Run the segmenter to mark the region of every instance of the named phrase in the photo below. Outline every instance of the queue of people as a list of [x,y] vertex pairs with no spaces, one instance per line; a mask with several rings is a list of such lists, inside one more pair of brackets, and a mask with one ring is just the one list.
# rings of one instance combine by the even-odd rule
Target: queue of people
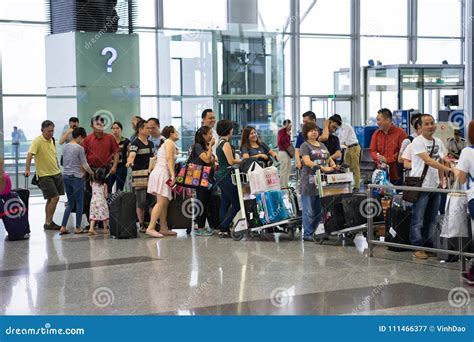
[[[42,134],[33,141],[28,154],[25,175],[29,175],[32,158],[35,157],[36,171],[35,178],[46,200],[44,229],[59,229],[60,234],[67,234],[66,222],[75,207],[76,213],[86,212],[90,223],[89,234],[95,235],[98,221],[107,232],[109,216],[106,199],[112,190],[123,191],[129,169],[131,169],[131,187],[136,196],[136,211],[139,231],[155,238],[177,235],[167,225],[168,206],[173,197],[173,189],[176,183],[175,165],[178,154],[176,143],[179,139],[179,133],[172,125],[161,129],[159,120],[155,118],[145,120],[136,115],[130,120],[135,133],[128,139],[122,135],[123,127],[120,122],[113,122],[110,134],[104,131],[104,119],[98,116],[91,118],[92,133],[88,135],[73,117],[69,122],[69,127],[61,136],[60,143],[65,144],[62,157],[63,172],[56,157],[56,147],[54,137],[54,123],[48,120],[42,123]],[[313,176],[317,168],[326,173],[336,172],[344,162],[354,174],[354,192],[360,191],[360,161],[361,149],[353,128],[342,120],[341,115],[335,114],[325,121],[321,130],[316,124],[316,114],[310,111],[303,114],[303,124],[295,145],[291,141],[292,122],[285,119],[277,137],[278,154],[259,139],[257,129],[251,126],[243,128],[240,145],[240,157],[231,142],[236,123],[228,120],[217,121],[214,112],[208,109],[202,112],[202,126],[196,132],[194,142],[189,151],[188,162],[212,169],[212,187],[196,189],[196,197],[203,209],[195,219],[196,235],[209,236],[213,233],[206,223],[211,196],[220,190],[219,235],[228,238],[234,217],[241,210],[238,191],[231,177],[232,168],[238,167],[246,158],[254,158],[266,167],[279,161],[281,187],[288,187],[292,159],[300,173],[299,190],[302,206],[303,240],[312,240],[314,231],[323,219],[321,203]],[[457,170],[446,160],[447,152],[441,140],[433,136],[436,130],[434,118],[428,114],[413,114],[411,123],[415,131],[409,136],[400,128],[394,125],[391,110],[382,107],[377,114],[378,130],[373,134],[370,146],[370,153],[377,167],[386,169],[391,183],[402,184],[404,172],[413,177],[421,177],[424,172],[423,187],[438,187],[446,173],[454,172],[461,181],[469,180],[472,175],[470,149],[461,148],[462,139],[453,137],[453,153],[460,156]],[[433,247],[433,229],[440,204],[440,195],[426,192],[414,204],[410,232],[412,245]],[[60,226],[53,222],[53,217],[60,195],[67,194],[68,205]],[[81,234],[81,215],[76,215],[74,234]],[[422,260],[430,255],[417,250],[412,256]],[[469,126],[469,143],[474,144],[472,133],[473,122]],[[150,223],[145,226],[145,212],[150,209]]]

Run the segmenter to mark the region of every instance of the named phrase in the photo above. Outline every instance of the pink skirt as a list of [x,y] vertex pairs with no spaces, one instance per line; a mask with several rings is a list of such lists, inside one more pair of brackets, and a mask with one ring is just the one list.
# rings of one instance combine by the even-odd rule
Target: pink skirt
[[162,167],[157,165],[149,176],[147,192],[154,195],[160,195],[166,197],[170,200],[172,200],[172,192],[170,187],[166,183],[171,177],[170,173],[167,167]]

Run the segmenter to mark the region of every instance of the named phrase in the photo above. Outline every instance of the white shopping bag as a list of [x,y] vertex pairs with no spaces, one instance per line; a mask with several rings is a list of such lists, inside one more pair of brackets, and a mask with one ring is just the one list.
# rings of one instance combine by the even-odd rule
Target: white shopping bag
[[[468,201],[467,197],[465,193],[458,193],[454,192],[448,194],[447,199],[444,219],[442,223],[442,228],[440,236],[444,238],[463,237],[468,237],[468,220],[467,211]],[[454,188],[458,189],[460,185],[456,182]]]
[[250,186],[251,194],[254,194],[267,191],[267,186],[266,175],[264,170],[258,163],[254,163],[250,168],[248,172],[248,178]]
[[271,166],[264,169],[266,181],[266,185],[267,187],[266,191],[276,190],[280,190],[280,181],[279,177],[278,170],[275,166]]

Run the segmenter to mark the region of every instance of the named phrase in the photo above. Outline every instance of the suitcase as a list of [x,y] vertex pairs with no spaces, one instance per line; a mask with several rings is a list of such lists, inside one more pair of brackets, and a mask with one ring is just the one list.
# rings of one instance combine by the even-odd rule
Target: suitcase
[[110,233],[114,238],[121,239],[137,238],[137,228],[136,224],[137,220],[136,211],[136,197],[134,193],[118,192],[111,196],[111,200],[109,204],[110,224]]
[[362,193],[355,194],[351,194],[343,195],[341,202],[343,210],[344,216],[344,224],[346,228],[353,227],[362,225],[367,224],[368,215],[372,215],[373,222],[384,222],[384,218],[382,205],[380,199],[373,199],[373,202],[367,201],[367,195]]
[[327,196],[320,198],[323,216],[323,221],[324,229],[325,233],[329,234],[331,233],[345,228],[345,223],[343,207],[341,202],[344,195],[333,195],[331,196]]
[[207,220],[211,229],[215,230],[219,229],[220,223],[220,213],[221,197],[219,193],[215,191],[214,190],[210,196],[210,197],[207,214]]
[[8,195],[4,195],[0,197],[0,216],[7,231],[9,241],[23,240],[29,238],[30,231],[30,227],[28,219],[28,210],[27,205],[23,201],[18,193],[13,191]]
[[262,224],[268,224],[275,223],[281,221],[287,220],[290,218],[290,214],[288,211],[284,202],[284,195],[283,191],[279,190],[275,190],[257,194],[256,197],[257,204],[259,208],[259,217]]
[[20,198],[23,202],[27,210],[29,207],[29,201],[30,193],[29,186],[28,177],[25,177],[25,186],[24,188],[20,188],[12,189],[12,192],[14,192],[18,194]]
[[[411,223],[412,211],[410,207],[406,208],[398,207],[392,207],[387,210],[386,228],[385,235],[385,241],[395,243],[410,245],[410,229]],[[402,248],[394,247],[388,247],[388,250],[397,252],[408,251],[410,250]]]
[[288,187],[281,190],[284,192],[284,198],[285,204],[292,218],[296,218],[302,214],[298,204],[297,194],[294,188]]
[[191,198],[186,199],[180,196],[179,196],[172,199],[169,204],[168,209],[167,218],[168,224],[168,228],[172,230],[175,229],[186,229],[187,234],[191,232],[193,224],[192,215],[193,209],[199,210],[199,207],[194,208],[192,202]]

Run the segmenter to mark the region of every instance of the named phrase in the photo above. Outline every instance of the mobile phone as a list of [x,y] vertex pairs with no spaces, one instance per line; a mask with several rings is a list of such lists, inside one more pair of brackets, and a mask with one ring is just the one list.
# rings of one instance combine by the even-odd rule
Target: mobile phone
[[169,187],[175,187],[171,185],[172,183],[172,179],[171,178],[167,180],[166,183]]

